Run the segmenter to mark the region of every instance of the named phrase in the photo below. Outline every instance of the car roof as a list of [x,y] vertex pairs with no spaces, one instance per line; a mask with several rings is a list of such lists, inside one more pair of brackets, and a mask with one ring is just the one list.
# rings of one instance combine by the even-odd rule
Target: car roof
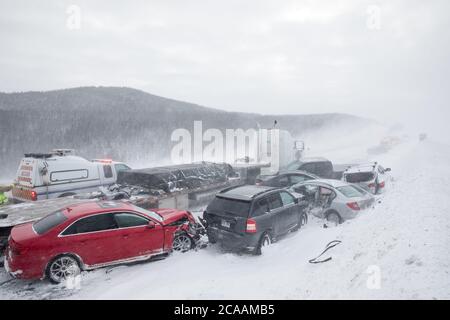
[[345,186],[351,185],[348,183],[340,180],[330,179],[317,179],[315,180],[310,180],[296,184],[296,185],[309,184],[314,184],[331,187],[335,188]]
[[241,186],[233,187],[222,190],[216,196],[223,198],[233,199],[246,201],[250,201],[257,196],[266,193],[270,191],[280,189],[278,188],[265,186],[249,185],[245,185]]
[[124,211],[134,210],[134,206],[129,203],[121,201],[89,201],[67,206],[63,209],[64,213],[69,219],[76,218],[89,215],[93,213],[97,213],[113,211],[117,211],[126,210]]
[[283,170],[279,172],[279,175],[284,174],[301,174],[317,178],[319,178],[318,176],[309,172],[302,170]]
[[315,178],[319,178],[318,176],[309,172],[302,170],[281,170],[277,173],[275,174],[261,175],[257,177],[264,180],[266,180],[277,177],[283,175],[296,174],[300,174],[309,176]]

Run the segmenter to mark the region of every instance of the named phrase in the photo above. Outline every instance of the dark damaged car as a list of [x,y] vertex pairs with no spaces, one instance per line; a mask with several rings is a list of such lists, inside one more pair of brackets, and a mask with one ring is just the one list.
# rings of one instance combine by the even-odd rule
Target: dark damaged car
[[216,195],[215,199],[209,204],[203,215],[206,226],[209,243],[217,243],[226,249],[236,251],[247,251],[260,255],[265,247],[289,232],[297,230],[308,220],[304,208],[291,193],[282,189],[264,186],[247,185],[225,189]]

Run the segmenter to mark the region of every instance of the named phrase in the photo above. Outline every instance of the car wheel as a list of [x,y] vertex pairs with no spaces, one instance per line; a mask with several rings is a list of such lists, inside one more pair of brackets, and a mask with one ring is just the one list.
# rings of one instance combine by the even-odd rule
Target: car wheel
[[297,225],[292,229],[293,232],[297,231],[303,226],[307,223],[307,215],[306,213],[303,213],[299,214]]
[[329,213],[328,213],[326,217],[327,223],[328,221],[329,226],[336,226],[340,224],[341,222],[341,218],[339,214],[337,212],[333,211]]
[[257,247],[254,253],[257,255],[261,255],[264,251],[265,248],[272,244],[272,238],[269,232],[265,232],[261,237]]
[[183,252],[189,251],[193,246],[193,241],[191,237],[189,237],[186,233],[183,233],[176,235],[173,240],[172,248],[174,251]]
[[58,284],[70,278],[73,278],[81,274],[81,270],[80,265],[77,259],[72,256],[68,255],[63,255],[54,259],[49,265],[47,269],[47,276],[52,283]]
[[307,213],[303,213],[302,215],[301,222],[301,226],[302,226],[306,225],[308,221],[308,217]]

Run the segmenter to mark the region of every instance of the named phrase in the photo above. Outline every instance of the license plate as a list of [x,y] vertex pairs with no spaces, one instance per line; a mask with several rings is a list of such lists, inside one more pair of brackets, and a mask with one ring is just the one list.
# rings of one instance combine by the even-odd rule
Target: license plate
[[227,220],[223,220],[222,219],[221,224],[223,227],[230,228],[230,222],[226,221]]

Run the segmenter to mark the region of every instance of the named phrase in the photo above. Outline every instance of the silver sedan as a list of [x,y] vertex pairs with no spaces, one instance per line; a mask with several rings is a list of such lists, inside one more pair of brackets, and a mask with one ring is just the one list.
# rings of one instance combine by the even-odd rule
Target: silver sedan
[[336,225],[344,221],[355,217],[363,210],[373,207],[375,199],[372,195],[357,185],[353,185],[339,180],[321,179],[302,182],[294,185],[289,190],[295,194],[301,201],[304,201],[309,213],[320,218],[324,218],[332,224]]

